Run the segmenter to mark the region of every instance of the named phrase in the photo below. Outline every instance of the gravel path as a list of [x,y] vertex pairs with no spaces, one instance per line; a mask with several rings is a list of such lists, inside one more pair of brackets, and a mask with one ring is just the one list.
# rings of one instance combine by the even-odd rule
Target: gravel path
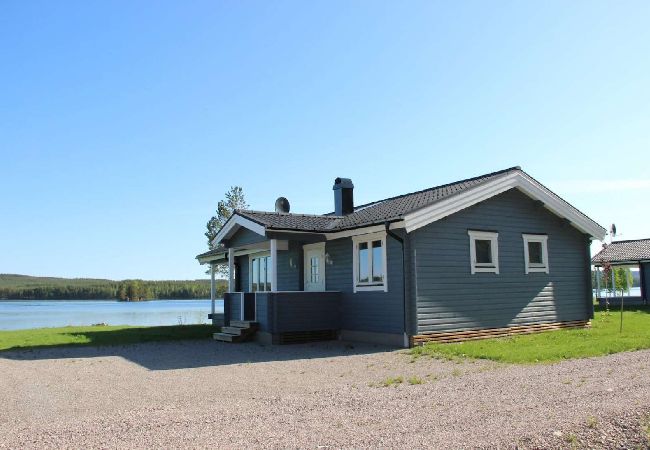
[[[650,416],[650,351],[641,351],[550,365],[520,366],[474,361],[445,361],[428,358],[413,359],[403,351],[391,351],[381,347],[335,343],[289,346],[234,345],[207,341],[190,341],[107,347],[73,347],[0,353],[0,447],[19,448],[248,447],[303,447],[568,448],[648,448],[648,427]],[[389,377],[402,377],[403,382],[384,387]]]

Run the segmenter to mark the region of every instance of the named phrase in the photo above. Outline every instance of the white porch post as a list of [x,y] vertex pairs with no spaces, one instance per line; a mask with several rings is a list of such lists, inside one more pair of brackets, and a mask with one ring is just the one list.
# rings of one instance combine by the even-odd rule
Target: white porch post
[[595,273],[597,289],[597,293],[596,297],[599,298],[601,297],[601,287],[600,283],[601,271],[601,267],[596,267],[596,273]]
[[215,287],[216,289],[215,282],[215,266],[212,262],[210,265],[210,276],[211,282],[210,286],[211,304],[211,312],[214,318],[215,310],[215,298],[216,294]]
[[234,292],[235,288],[234,269],[234,249],[229,247],[228,252],[228,269],[229,275],[228,292]]
[[615,274],[614,272],[616,267],[612,266],[611,270],[611,274],[612,292],[612,296],[615,297],[616,297],[616,293]]
[[272,265],[271,272],[271,292],[277,292],[277,239],[271,239],[270,241],[271,267]]

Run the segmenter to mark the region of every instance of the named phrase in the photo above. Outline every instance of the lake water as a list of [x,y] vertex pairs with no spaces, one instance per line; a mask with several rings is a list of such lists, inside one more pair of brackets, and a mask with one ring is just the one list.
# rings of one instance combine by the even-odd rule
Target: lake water
[[[630,296],[641,296],[641,292],[640,287],[634,287],[630,288],[629,292],[625,292],[624,297]],[[601,296],[605,296],[606,292],[604,288],[602,288],[601,291]],[[595,296],[597,291],[596,289],[593,290],[594,296]],[[617,291],[617,296],[620,296],[620,291]]]
[[[151,326],[189,324],[201,324],[208,323],[208,315],[211,311],[211,300],[157,300],[142,302],[122,302],[106,300],[30,300],[24,301],[0,300],[0,330],[26,329],[31,328],[93,325],[99,323],[105,323],[109,325],[136,325]],[[216,313],[223,313],[223,300],[217,300],[216,305]]]

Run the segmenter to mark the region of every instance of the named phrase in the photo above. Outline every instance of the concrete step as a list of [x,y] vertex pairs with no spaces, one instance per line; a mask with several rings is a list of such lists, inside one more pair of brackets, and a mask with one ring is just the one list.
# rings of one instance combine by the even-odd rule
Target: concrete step
[[259,326],[258,322],[250,321],[231,320],[230,322],[230,326],[232,327],[245,328],[253,328]]

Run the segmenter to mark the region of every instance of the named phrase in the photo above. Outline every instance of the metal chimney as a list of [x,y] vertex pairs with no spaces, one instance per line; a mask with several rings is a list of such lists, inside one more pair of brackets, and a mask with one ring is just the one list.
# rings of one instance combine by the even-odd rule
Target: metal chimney
[[343,215],[347,215],[353,212],[354,210],[353,192],[354,186],[351,179],[337,177],[333,187],[334,192],[335,208],[335,214],[339,216]]

